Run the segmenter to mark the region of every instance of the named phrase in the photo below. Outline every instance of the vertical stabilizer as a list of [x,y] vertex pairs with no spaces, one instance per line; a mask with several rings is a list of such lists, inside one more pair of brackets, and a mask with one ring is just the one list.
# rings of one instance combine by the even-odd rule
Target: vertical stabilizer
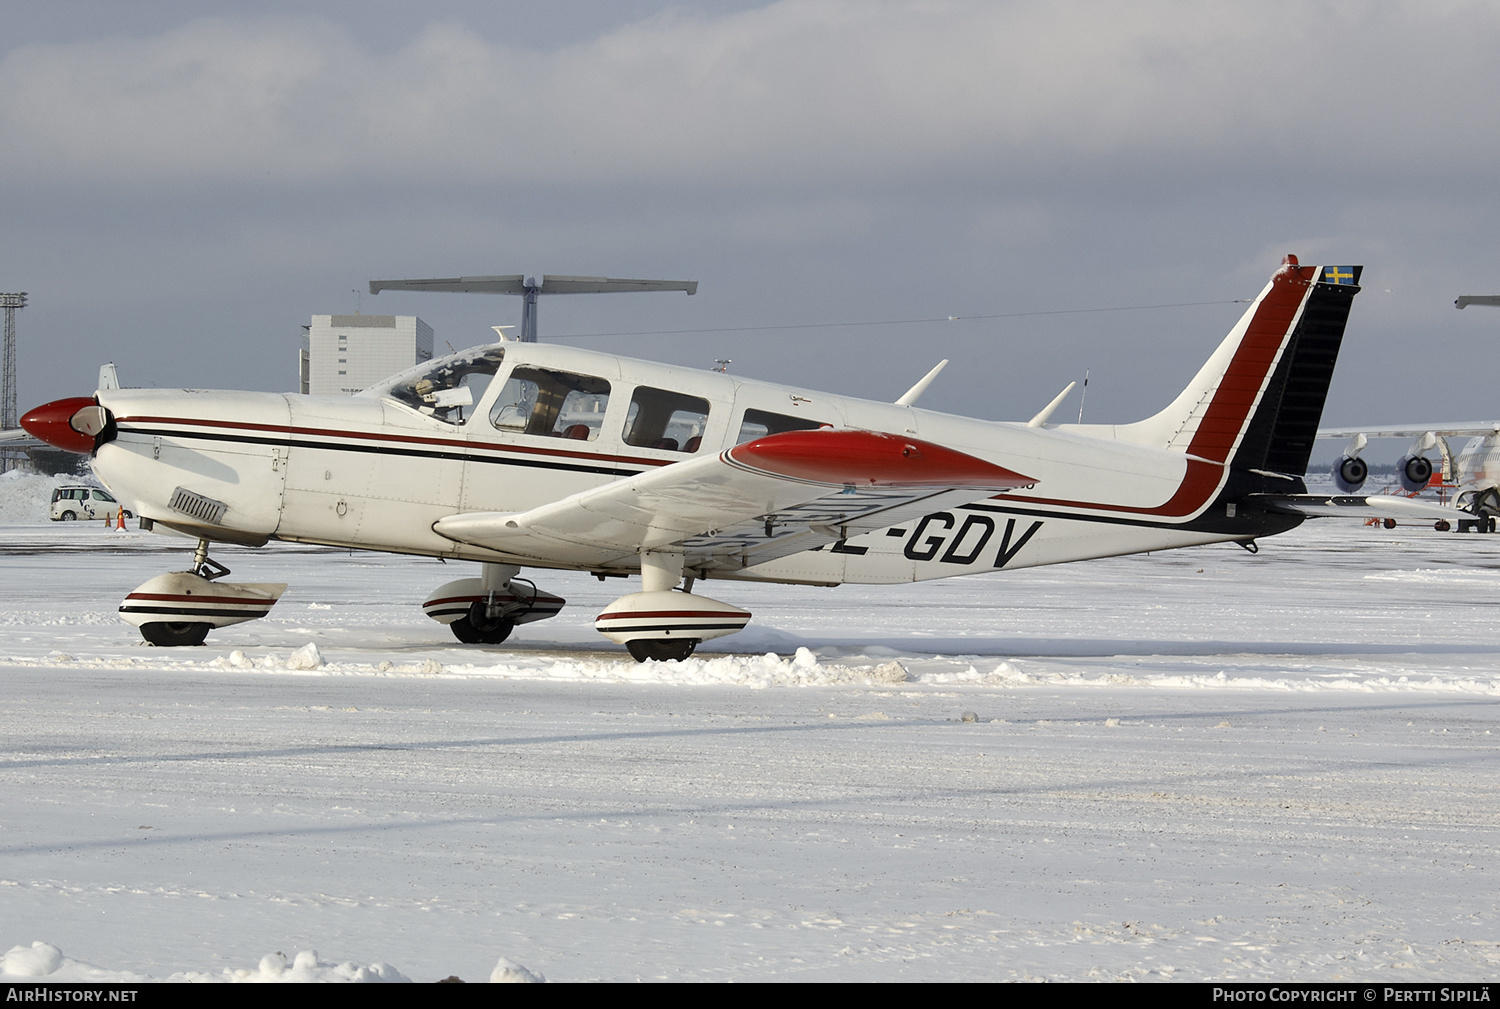
[[1114,429],[1118,439],[1180,451],[1193,458],[1245,470],[1301,476],[1305,471],[1353,297],[1357,293],[1361,267],[1301,267],[1291,255],[1197,375],[1170,405],[1151,418]]

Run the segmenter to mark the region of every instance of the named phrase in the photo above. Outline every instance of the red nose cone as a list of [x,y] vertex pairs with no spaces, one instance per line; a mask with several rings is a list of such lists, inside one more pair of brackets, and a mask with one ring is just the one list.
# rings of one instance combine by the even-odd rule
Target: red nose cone
[[51,402],[33,409],[20,418],[21,427],[35,437],[59,449],[82,454],[92,453],[95,446],[95,435],[82,430],[72,424],[75,415],[87,408],[98,409],[93,398],[74,397]]

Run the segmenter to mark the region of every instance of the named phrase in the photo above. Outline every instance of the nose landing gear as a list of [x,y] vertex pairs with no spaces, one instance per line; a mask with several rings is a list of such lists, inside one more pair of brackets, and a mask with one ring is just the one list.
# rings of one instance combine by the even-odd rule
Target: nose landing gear
[[152,645],[167,647],[202,645],[210,629],[244,622],[265,616],[287,588],[286,583],[226,583],[217,580],[230,573],[228,568],[208,557],[209,541],[200,539],[195,553],[193,569],[156,576],[132,591],[118,609],[122,618],[139,628],[143,638]]

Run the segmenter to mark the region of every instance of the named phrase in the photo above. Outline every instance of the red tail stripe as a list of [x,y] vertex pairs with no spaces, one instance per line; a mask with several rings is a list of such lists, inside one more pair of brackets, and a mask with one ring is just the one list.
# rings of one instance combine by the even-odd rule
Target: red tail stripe
[[1224,468],[1241,434],[1316,273],[1316,268],[1287,266],[1272,278],[1272,287],[1258,307],[1188,447],[1185,474],[1173,496],[1160,506],[1146,507],[1006,494],[1002,500],[1120,513],[1178,518],[1193,515],[1206,505],[1221,484]]

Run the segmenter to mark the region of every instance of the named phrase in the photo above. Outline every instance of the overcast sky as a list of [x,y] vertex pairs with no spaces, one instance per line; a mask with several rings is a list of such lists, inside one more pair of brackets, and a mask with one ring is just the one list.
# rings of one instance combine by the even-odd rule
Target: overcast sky
[[[1324,421],[1330,425],[1500,416],[1493,377],[1500,309],[1453,309],[1458,293],[1500,293],[1496,242],[1500,5],[1485,3],[1102,3],[652,2],[195,2],[8,4],[0,73],[0,171],[5,193],[0,289],[31,294],[18,322],[21,408],[93,390],[99,363],[115,360],[127,385],[294,389],[300,328],[318,313],[417,314],[434,326],[440,350],[487,341],[491,325],[519,322],[518,299],[475,295],[361,294],[371,278],[542,273],[699,280],[698,295],[645,294],[543,299],[542,336],[864,322],[879,325],[576,338],[575,345],[704,367],[728,357],[735,373],[892,400],[942,356],[954,360],[922,405],[999,419],[1025,419],[1090,368],[1086,420],[1126,422],[1157,410],[1187,381],[1288,251],[1308,262],[1366,265]],[[1128,312],[1081,309],[1212,303]]]

